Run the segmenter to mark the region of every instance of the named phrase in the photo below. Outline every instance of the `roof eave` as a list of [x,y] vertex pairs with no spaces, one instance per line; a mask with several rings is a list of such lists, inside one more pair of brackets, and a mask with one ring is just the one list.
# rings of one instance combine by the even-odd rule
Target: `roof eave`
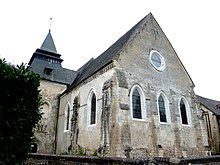
[[81,83],[85,81],[94,75],[108,65],[114,62],[112,59],[110,62],[109,60],[108,64],[107,62],[105,66],[104,64],[104,66],[100,68],[92,74],[84,79],[83,79],[75,84],[74,83],[65,90],[60,96],[60,97],[65,94],[69,93],[70,91],[76,87]]

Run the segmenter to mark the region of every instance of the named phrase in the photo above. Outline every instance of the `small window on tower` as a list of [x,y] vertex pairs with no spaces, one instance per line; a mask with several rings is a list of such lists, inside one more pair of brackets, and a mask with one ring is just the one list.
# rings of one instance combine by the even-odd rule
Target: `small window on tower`
[[51,76],[53,69],[49,68],[45,68],[44,70],[44,74],[48,76]]

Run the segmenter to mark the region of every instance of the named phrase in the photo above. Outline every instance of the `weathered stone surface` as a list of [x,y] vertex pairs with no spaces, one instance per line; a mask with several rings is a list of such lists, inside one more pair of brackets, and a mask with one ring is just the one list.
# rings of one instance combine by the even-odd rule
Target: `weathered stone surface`
[[57,122],[58,102],[58,98],[60,94],[61,93],[66,89],[66,85],[59,84],[44,80],[41,80],[40,84],[40,88],[43,101],[43,105],[42,110],[44,114],[43,115],[42,119],[37,126],[35,131],[36,143],[38,148],[37,152],[40,153],[51,153],[49,154],[55,153],[55,144],[56,128]]
[[[67,104],[72,105],[75,97],[78,96],[79,100],[78,119],[78,127],[79,131],[77,144],[88,153],[92,153],[93,150],[108,150],[107,156],[111,156],[137,158],[143,158],[148,156],[155,157],[188,157],[205,155],[205,151],[204,144],[206,144],[205,131],[202,127],[202,123],[199,121],[196,113],[197,107],[194,101],[193,82],[186,71],[172,46],[156,21],[151,17],[135,31],[127,42],[114,59],[110,67],[106,66],[60,98],[59,114],[57,140],[57,154],[67,150],[72,132],[64,130],[64,124],[65,118],[64,111]],[[132,105],[132,89],[138,89],[140,100],[141,112],[141,119],[133,118]],[[153,65],[149,55],[152,50],[158,51],[164,59],[164,70],[160,70]],[[91,109],[90,104],[91,100],[89,100],[91,91],[95,93],[97,99],[96,104],[96,120],[95,124],[89,124],[90,119]],[[158,104],[159,96],[163,96],[164,106],[166,113],[166,122],[161,122]],[[185,99],[187,110],[187,124],[182,124],[180,105],[180,99]]]
[[203,157],[185,158],[181,158],[179,159],[166,157],[168,158],[151,157],[147,157],[143,159],[129,159],[113,157],[93,157],[83,156],[63,155],[56,155],[36,154],[30,154],[29,153],[28,158],[24,164],[27,165],[31,165],[46,164],[55,165],[59,164],[66,165],[73,165],[77,164],[84,165],[91,164],[89,165],[112,164],[118,164],[125,165],[123,164],[130,165],[128,164],[135,165],[152,165],[165,164],[170,165],[171,163],[184,164],[198,164],[202,165],[202,164],[206,165],[210,164],[211,165],[218,165],[220,160],[220,156]]
[[169,161],[169,163],[173,165],[177,165],[180,164],[181,160],[177,158],[170,158]]
[[120,105],[120,109],[123,110],[129,110],[129,105],[127,104],[119,103]]
[[119,86],[120,87],[128,89],[128,85],[125,74],[123,71],[116,69],[115,72],[116,70],[118,80]]

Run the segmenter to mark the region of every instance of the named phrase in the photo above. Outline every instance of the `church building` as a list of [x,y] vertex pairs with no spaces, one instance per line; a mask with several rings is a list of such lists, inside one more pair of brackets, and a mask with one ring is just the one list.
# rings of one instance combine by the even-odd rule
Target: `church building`
[[62,67],[62,62],[61,55],[57,53],[55,45],[51,35],[51,31],[49,31],[41,47],[34,52],[29,62],[30,68],[41,76],[41,81],[40,88],[44,103],[42,107],[43,114],[43,118],[36,128],[35,133],[37,148],[37,152],[41,153],[74,154],[80,151],[87,155],[92,155],[97,152],[103,156],[135,158],[152,156],[167,157],[183,157],[204,156],[208,150],[208,139],[207,132],[204,120],[200,116],[201,111],[198,107],[198,101],[194,91],[195,86],[191,78],[168,39],[151,13],[149,13],[120,38],[104,52],[96,58],[92,58],[76,71],[70,70]]

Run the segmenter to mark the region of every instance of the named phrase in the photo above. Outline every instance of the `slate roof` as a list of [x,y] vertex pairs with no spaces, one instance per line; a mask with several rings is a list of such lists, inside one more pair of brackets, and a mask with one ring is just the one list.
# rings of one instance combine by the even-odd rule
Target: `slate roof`
[[72,89],[73,88],[101,69],[110,63],[118,57],[120,51],[129,41],[132,37],[134,35],[138,32],[142,24],[146,22],[146,20],[150,17],[152,17],[152,14],[150,13],[146,16],[134,26],[126,33],[121,37],[112,45],[105,51],[99,56],[96,59],[92,59],[88,61],[85,65],[78,70],[77,69],[77,74],[78,74],[76,78],[68,90]]
[[50,29],[45,39],[40,48],[40,49],[55,53],[57,53],[57,51],[52,37],[51,33]]
[[[52,64],[48,65],[45,61],[41,59],[35,58],[33,63],[30,65],[30,69],[34,72],[40,75],[41,79],[47,80],[55,82],[69,85],[70,84],[71,84],[76,76],[76,71],[71,70],[64,68],[61,66],[57,64]],[[49,75],[45,74],[45,68],[53,69],[51,75]]]
[[77,76],[77,72],[69,69],[63,68],[64,73],[66,77],[66,79],[69,85],[70,84],[71,84],[76,77]]
[[199,102],[204,106],[213,112],[215,115],[220,116],[220,109],[217,109],[216,105],[217,106],[219,103],[220,105],[220,101],[218,101],[210,99],[197,95],[196,95],[198,103]]
[[[61,55],[57,53],[56,49],[50,30],[49,31],[40,49],[37,49],[32,56],[29,62],[29,66],[31,70],[40,75],[41,79],[44,79],[50,81],[64,84],[69,85],[72,83],[76,76],[76,71],[71,70],[63,68],[61,64],[63,60],[59,57],[61,57]],[[50,70],[51,72],[51,74],[46,74],[45,70]]]
[[[148,24],[148,22],[152,20],[152,19],[156,21],[151,13],[150,13],[146,16],[135,25],[127,32],[121,37],[112,45],[109,48],[96,58],[95,59],[91,59],[79,69],[77,71],[77,75],[74,81],[73,82],[64,93],[69,91],[85,80],[90,77],[103,68],[115,60],[117,60],[120,54],[120,53],[127,44],[132,40],[135,35],[139,33],[141,28],[147,24]],[[194,84],[190,76],[179,58],[177,54],[176,55],[193,84],[194,86]]]

